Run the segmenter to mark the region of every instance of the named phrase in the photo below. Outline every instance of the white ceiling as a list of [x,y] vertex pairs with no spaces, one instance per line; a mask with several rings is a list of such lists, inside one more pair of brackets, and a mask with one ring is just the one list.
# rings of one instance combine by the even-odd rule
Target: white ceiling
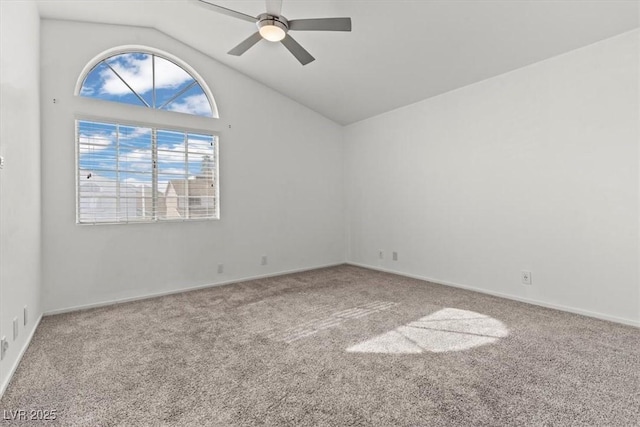
[[[339,123],[348,124],[518,68],[636,28],[640,25],[640,0],[590,0],[411,0],[284,0],[282,14],[289,19],[350,16],[353,23],[353,32],[295,32],[291,33],[317,60],[304,67],[281,45],[262,41],[239,58],[225,53],[255,31],[254,24],[207,10],[190,0],[137,0],[121,1],[87,0],[82,1],[40,0],[38,4],[42,18],[52,18],[153,27],[197,49]],[[266,7],[263,0],[218,0],[217,4],[252,15],[263,13]]]

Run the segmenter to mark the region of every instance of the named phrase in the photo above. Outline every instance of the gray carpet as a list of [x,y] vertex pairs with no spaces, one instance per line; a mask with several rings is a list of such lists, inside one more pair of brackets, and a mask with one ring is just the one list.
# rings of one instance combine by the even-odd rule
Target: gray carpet
[[633,426],[640,420],[640,329],[351,266],[340,266],[44,318],[0,405],[0,410],[57,410],[57,421],[34,424],[74,426],[205,426],[298,425],[459,426],[552,425]]

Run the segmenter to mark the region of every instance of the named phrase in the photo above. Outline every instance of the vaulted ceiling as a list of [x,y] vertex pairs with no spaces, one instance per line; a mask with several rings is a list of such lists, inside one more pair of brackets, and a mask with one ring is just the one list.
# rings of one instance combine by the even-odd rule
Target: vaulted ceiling
[[[522,67],[636,28],[640,25],[640,2],[633,0],[620,1],[614,0],[442,0],[284,0],[282,14],[289,19],[325,17],[352,17],[353,32],[297,32],[292,34],[317,60],[303,67],[281,44],[262,41],[239,58],[225,53],[256,30],[253,24],[207,10],[190,0],[137,0],[121,1],[91,0],[78,1],[40,0],[38,4],[42,18],[61,19],[152,27],[193,47],[341,124],[348,124]],[[266,11],[264,1],[210,0],[220,5],[255,16]]]

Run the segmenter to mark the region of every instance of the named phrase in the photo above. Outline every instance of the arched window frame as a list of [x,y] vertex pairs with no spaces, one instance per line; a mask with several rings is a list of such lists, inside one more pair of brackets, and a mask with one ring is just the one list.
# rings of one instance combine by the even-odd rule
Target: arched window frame
[[[75,143],[76,147],[76,224],[114,224],[198,221],[220,219],[219,164],[219,140],[223,126],[219,119],[219,111],[211,90],[202,77],[192,66],[174,55],[152,47],[137,45],[129,45],[110,48],[102,52],[85,64],[76,82],[73,99],[71,105],[75,111],[76,133]],[[81,199],[80,188],[81,154],[79,129],[80,123],[87,121],[118,126],[150,128],[155,132],[167,131],[188,134],[209,135],[215,138],[215,216],[203,218],[192,217],[173,219],[159,218],[156,211],[152,220],[82,221],[80,214]],[[204,116],[141,106],[128,103],[82,96],[81,91],[85,80],[94,68],[104,60],[114,56],[129,53],[139,53],[155,55],[173,63],[184,70],[199,84],[211,107],[212,116]],[[158,194],[158,181],[154,179],[153,189],[155,198]],[[152,150],[159,149],[153,142]],[[186,171],[185,176],[190,174]]]
[[[82,88],[86,79],[93,70],[96,67],[103,61],[117,55],[131,53],[142,53],[151,54],[167,60],[173,63],[184,70],[193,77],[202,89],[211,107],[212,114],[211,118],[219,118],[219,111],[211,90],[204,80],[195,69],[188,64],[172,54],[150,47],[138,45],[130,45],[128,46],[114,47],[103,52],[95,57],[85,65],[76,83],[74,91],[74,96],[81,96]],[[104,101],[107,102],[113,102],[118,103],[117,101]]]

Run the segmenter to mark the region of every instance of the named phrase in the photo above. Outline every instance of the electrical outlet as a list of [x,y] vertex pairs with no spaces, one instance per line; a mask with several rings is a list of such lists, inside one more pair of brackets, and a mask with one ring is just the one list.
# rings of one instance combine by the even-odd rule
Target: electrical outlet
[[384,254],[382,250],[379,250],[378,254],[379,258],[379,259],[383,259],[384,258]]
[[263,266],[268,264],[268,260],[266,255],[263,255],[261,258],[261,265],[263,265]]
[[14,317],[13,322],[13,339],[14,341],[17,339],[18,335],[18,318],[16,317]]
[[394,251],[392,254],[392,257],[393,261],[397,261],[398,259],[398,253]]
[[222,264],[218,264],[217,271],[218,274],[222,274],[224,271],[224,265]]
[[531,272],[529,271],[523,271],[525,270],[521,271],[521,278],[522,284],[529,285],[533,284],[532,283],[532,279]]
[[9,343],[4,335],[0,340],[0,360],[3,360],[7,351],[9,347]]
[[25,327],[28,323],[28,309],[26,305],[25,305],[23,309],[23,324]]

